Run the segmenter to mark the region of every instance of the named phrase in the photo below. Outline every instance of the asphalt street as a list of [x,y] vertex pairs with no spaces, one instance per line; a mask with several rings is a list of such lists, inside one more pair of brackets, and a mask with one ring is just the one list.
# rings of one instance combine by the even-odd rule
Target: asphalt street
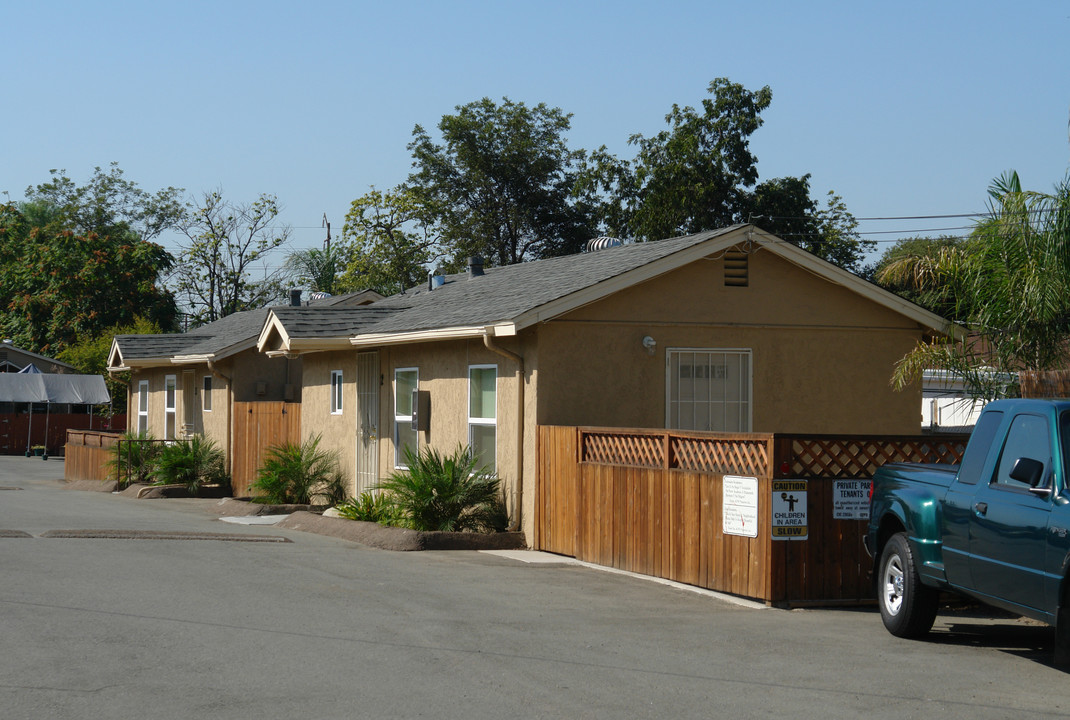
[[[271,527],[224,524],[198,500],[142,500],[65,488],[62,461],[0,457],[0,659],[0,719],[87,718],[793,718],[960,718],[1063,717],[1070,714],[1068,675],[1050,665],[1052,629],[1020,620],[963,612],[942,615],[928,641],[903,641],[886,634],[875,609],[755,609],[638,578],[560,562],[529,562],[481,552],[389,552],[330,537]],[[113,530],[115,538],[85,537],[84,530]]]

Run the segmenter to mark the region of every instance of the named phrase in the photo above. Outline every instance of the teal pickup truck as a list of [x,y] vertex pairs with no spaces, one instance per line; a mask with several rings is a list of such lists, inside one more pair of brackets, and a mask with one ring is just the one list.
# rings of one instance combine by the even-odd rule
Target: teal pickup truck
[[1021,399],[996,401],[987,405],[974,429],[960,465],[889,464],[878,469],[872,484],[866,549],[875,560],[875,585],[881,616],[888,631],[899,637],[923,637],[931,628],[937,612],[939,591],[949,591],[1056,626],[1056,661],[1065,665],[1070,656],[1070,400]]

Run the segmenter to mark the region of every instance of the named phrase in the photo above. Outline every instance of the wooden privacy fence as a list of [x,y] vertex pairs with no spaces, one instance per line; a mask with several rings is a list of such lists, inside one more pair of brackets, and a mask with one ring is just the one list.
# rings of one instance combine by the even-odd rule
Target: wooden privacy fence
[[66,436],[64,468],[65,479],[69,482],[77,480],[94,480],[105,481],[109,479],[109,468],[108,463],[112,455],[114,447],[121,437],[121,433],[84,430],[68,430]]
[[258,469],[269,447],[289,442],[301,443],[300,418],[301,405],[297,403],[273,402],[234,402],[232,459],[231,472],[233,493],[236,498],[250,495],[250,487],[256,478]]
[[[867,480],[885,462],[960,462],[968,435],[871,437],[746,434],[722,435],[673,431],[540,426],[539,431],[539,471],[535,547],[591,562],[784,605],[823,604],[866,601],[871,598],[870,563],[862,544],[866,519],[837,519],[833,504],[843,493],[856,493],[867,484],[850,485],[850,481]],[[756,487],[756,528],[729,516],[730,530],[725,533],[724,476],[754,478],[742,484]],[[804,486],[806,539],[774,539],[774,492],[799,500]],[[805,481],[805,485],[784,485],[787,480]],[[737,493],[740,481],[732,481],[729,490]]]

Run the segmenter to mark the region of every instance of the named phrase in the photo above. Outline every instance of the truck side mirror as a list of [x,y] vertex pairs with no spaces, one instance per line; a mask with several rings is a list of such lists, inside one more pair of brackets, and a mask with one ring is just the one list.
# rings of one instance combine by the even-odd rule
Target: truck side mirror
[[1036,460],[1025,457],[1020,457],[1015,462],[1010,472],[1010,478],[1027,484],[1031,490],[1036,491],[1040,494],[1046,494],[1050,493],[1050,489],[1046,488],[1038,488],[1039,483],[1041,482],[1044,470],[1044,464]]

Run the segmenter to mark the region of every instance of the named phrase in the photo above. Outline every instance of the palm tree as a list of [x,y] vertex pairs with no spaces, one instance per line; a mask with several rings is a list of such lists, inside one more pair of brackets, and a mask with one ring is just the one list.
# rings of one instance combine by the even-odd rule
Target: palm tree
[[328,246],[323,250],[315,248],[291,252],[286,261],[286,267],[296,282],[308,284],[310,291],[334,294],[339,288],[339,278],[346,265],[346,253],[338,244]]
[[978,222],[966,244],[942,248],[934,254],[909,256],[887,266],[877,278],[883,283],[908,283],[920,290],[938,290],[951,301],[954,322],[968,330],[970,336],[919,344],[897,364],[892,383],[899,389],[918,380],[925,369],[944,369],[961,375],[972,397],[988,400],[1015,392],[1000,376],[1025,370],[1037,371],[1066,368],[1070,338],[1070,175],[1049,194],[1023,190],[1017,173],[1009,172],[994,180],[990,188],[989,214]]

